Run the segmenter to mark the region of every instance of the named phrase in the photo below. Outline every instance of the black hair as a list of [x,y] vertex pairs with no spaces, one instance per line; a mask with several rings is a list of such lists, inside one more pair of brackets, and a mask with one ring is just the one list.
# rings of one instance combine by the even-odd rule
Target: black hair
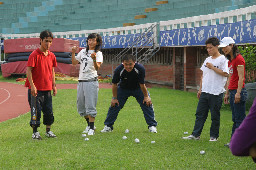
[[131,61],[135,62],[136,61],[135,56],[134,56],[130,54],[127,54],[122,57],[122,62],[125,61],[133,60]]
[[102,44],[102,38],[99,34],[95,33],[90,34],[87,38],[86,42],[87,44],[86,51],[87,53],[89,49],[88,40],[91,39],[96,38],[97,44],[94,50],[96,51],[94,52],[98,52],[101,48]]
[[51,37],[53,40],[53,36],[52,32],[49,31],[49,30],[45,30],[41,32],[40,35],[40,39],[43,40],[46,38]]
[[[233,56],[235,59],[237,55],[240,54],[238,47],[236,44],[233,44],[232,53],[233,51]],[[227,57],[226,58],[231,61],[231,56],[229,54],[225,56]],[[232,44],[229,44],[230,47]]]
[[207,45],[208,44],[212,44],[214,46],[220,45],[219,39],[215,37],[211,37],[207,39],[205,43]]

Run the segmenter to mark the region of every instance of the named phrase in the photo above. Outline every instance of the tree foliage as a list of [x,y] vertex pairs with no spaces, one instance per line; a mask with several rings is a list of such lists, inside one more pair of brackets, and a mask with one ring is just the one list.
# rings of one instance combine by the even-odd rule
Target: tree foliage
[[246,46],[240,46],[238,47],[240,51],[241,54],[245,60],[246,66],[245,65],[246,73],[246,81],[247,83],[254,82],[256,81],[256,46],[251,45],[247,44]]

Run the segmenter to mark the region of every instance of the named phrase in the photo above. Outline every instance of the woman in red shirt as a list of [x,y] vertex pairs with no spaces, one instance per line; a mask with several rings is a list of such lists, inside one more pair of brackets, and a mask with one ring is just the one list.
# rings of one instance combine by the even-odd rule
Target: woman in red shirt
[[[234,40],[230,37],[224,37],[221,41],[219,48],[220,47],[222,47],[222,50],[225,55],[229,61],[228,63],[229,71],[229,77],[227,81],[226,92],[224,99],[224,103],[226,104],[230,103],[230,105],[232,112],[232,117],[233,125],[232,129],[231,138],[235,131],[240,125],[244,119],[246,115],[245,112],[245,107],[247,96],[247,92],[245,88],[244,89],[245,81],[245,61],[241,54],[239,52]],[[229,143],[225,145],[229,147]]]

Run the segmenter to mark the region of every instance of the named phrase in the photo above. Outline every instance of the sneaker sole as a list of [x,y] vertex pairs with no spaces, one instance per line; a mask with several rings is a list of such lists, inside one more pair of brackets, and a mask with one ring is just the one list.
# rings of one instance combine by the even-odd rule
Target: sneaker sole
[[106,133],[111,132],[113,131],[101,131],[101,133]]
[[200,139],[188,138],[181,137],[183,138],[181,139],[190,140],[200,140]]

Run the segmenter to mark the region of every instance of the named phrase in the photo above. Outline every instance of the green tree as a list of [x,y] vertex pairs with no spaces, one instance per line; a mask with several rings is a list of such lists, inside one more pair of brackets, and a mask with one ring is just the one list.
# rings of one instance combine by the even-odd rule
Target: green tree
[[256,80],[256,46],[251,45],[247,44],[246,46],[240,46],[238,47],[240,51],[241,54],[245,60],[246,66],[245,65],[246,73],[246,83],[255,82]]

